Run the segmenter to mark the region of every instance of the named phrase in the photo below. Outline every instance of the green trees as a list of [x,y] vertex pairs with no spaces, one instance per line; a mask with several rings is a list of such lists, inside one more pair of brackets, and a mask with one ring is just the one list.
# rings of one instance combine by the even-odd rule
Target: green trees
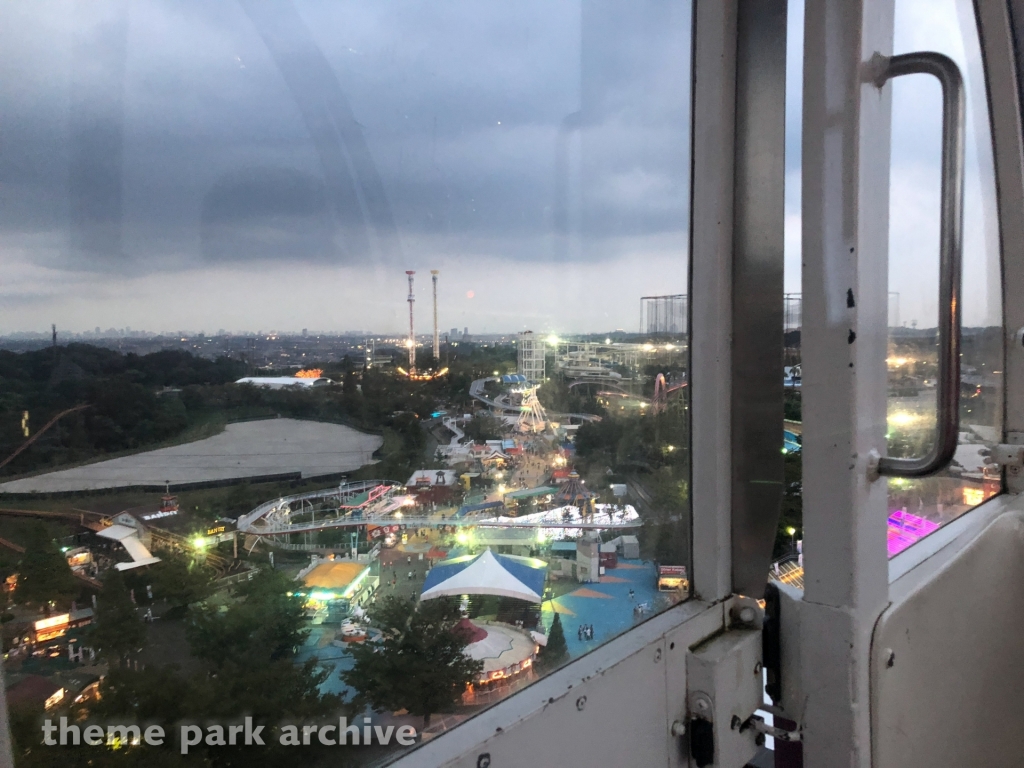
[[466,425],[464,430],[466,437],[476,442],[480,442],[497,439],[501,437],[504,426],[502,420],[488,413],[482,412],[478,412],[474,416]]
[[281,571],[263,570],[250,581],[241,583],[234,593],[240,599],[223,612],[208,608],[196,611],[188,627],[187,636],[194,655],[215,667],[233,658],[256,664],[263,664],[290,656],[294,649],[301,646],[309,632],[303,628],[303,610],[301,601],[288,595],[294,584]]
[[152,566],[151,571],[154,598],[166,600],[174,609],[181,610],[208,597],[213,590],[214,574],[210,569],[195,562],[187,556],[179,552],[165,552],[161,554],[162,561]]
[[[160,724],[168,734],[176,733],[179,722],[202,722],[240,723],[243,716],[250,716],[256,726],[262,725],[264,746],[194,746],[186,758],[176,761],[177,750],[172,747],[141,747],[121,752],[69,750],[70,755],[87,754],[113,762],[92,762],[93,767],[112,765],[199,765],[256,768],[285,765],[295,752],[280,744],[276,726],[287,721],[320,722],[351,714],[337,695],[319,693],[329,672],[319,668],[315,659],[297,665],[291,650],[304,640],[301,599],[287,596],[293,583],[281,573],[267,571],[240,585],[226,611],[203,608],[192,611],[186,635],[197,668],[187,673],[175,666],[150,664],[137,670],[126,667],[113,668],[101,685],[99,700],[89,710],[97,720]],[[301,758],[315,764],[330,757],[333,765],[339,759],[339,747],[319,746],[314,738],[314,744],[302,748]],[[117,623],[105,621],[119,578],[112,575],[105,586],[96,632]],[[19,748],[39,744],[38,724],[16,736]],[[31,749],[51,760],[59,748]],[[127,751],[138,763],[118,762]],[[112,581],[115,589],[107,596]]]
[[40,524],[30,529],[27,546],[18,569],[19,576],[15,596],[16,600],[41,606],[49,613],[50,603],[64,605],[77,593],[78,589],[70,568],[56,544],[49,536],[44,526]]
[[123,664],[131,655],[146,643],[146,629],[131,598],[123,577],[119,571],[112,570],[104,577],[104,585],[97,602],[96,625],[92,633],[92,642],[102,656],[119,665]]
[[357,703],[368,703],[375,709],[383,711],[405,709],[411,714],[423,717],[426,727],[432,714],[452,711],[466,687],[482,669],[482,662],[472,660],[463,653],[467,640],[452,632],[460,617],[457,605],[452,601],[444,599],[427,600],[417,605],[395,596],[388,596],[371,613],[371,623],[384,633],[380,640],[354,645],[350,651],[355,663],[352,668],[341,673],[341,678],[358,692]]
[[538,664],[545,670],[553,669],[563,662],[568,658],[568,650],[560,615],[556,612],[553,619],[552,624],[547,634],[547,645],[542,647],[538,656]]

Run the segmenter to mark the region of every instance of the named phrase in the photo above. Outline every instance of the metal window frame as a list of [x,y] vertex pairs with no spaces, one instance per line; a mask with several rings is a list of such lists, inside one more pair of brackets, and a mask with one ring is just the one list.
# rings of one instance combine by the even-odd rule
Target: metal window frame
[[799,622],[799,669],[792,671],[803,694],[800,711],[788,715],[803,725],[805,761],[810,765],[870,766],[869,668],[871,632],[888,599],[885,481],[868,479],[872,454],[881,455],[885,448],[889,177],[891,88],[878,89],[874,83],[880,58],[892,55],[894,0],[808,0],[805,7],[803,86],[802,187],[803,318],[802,347],[804,549],[805,587]]
[[[1024,89],[1024,0],[974,0],[987,90],[995,166],[1003,296],[1004,357],[1004,439],[1015,443],[1024,433],[1024,337],[1018,334],[1024,327],[1024,303],[1019,300],[1024,294],[1024,137],[1022,133]],[[1024,491],[1024,478],[1007,479],[1007,490],[1017,493]]]
[[[890,89],[875,90],[871,83],[891,53],[895,0],[850,0],[841,4],[808,0],[805,23],[803,173],[804,332],[803,336],[805,592],[794,606],[799,627],[782,627],[797,647],[788,649],[791,690],[800,696],[788,699],[803,727],[805,761],[810,765],[840,765],[869,766],[872,759],[870,668],[872,632],[891,598],[891,584],[927,581],[1005,506],[1005,497],[991,500],[888,562],[885,548],[886,485],[868,470],[874,456],[884,452],[886,392],[884,335],[888,221]],[[1009,441],[1024,428],[1024,354],[1016,331],[1024,325],[1024,305],[1012,299],[1024,295],[1024,162],[1022,156],[1020,93],[1010,8],[1006,0],[974,0],[988,93],[996,176],[1006,353],[1004,423]],[[1024,21],[1024,0],[1011,0],[1015,18]]]

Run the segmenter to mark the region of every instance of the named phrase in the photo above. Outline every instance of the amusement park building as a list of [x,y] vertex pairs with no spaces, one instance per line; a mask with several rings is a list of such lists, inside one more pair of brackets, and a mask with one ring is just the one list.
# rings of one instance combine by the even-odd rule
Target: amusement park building
[[428,470],[424,469],[416,472],[410,477],[406,484],[407,491],[415,496],[418,503],[443,503],[451,501],[458,482],[457,473],[453,470]]
[[302,581],[306,597],[312,602],[340,605],[347,610],[356,605],[365,605],[376,589],[379,583],[379,577],[374,576],[372,567],[366,563],[349,561],[331,560],[313,564],[298,575],[297,579]]

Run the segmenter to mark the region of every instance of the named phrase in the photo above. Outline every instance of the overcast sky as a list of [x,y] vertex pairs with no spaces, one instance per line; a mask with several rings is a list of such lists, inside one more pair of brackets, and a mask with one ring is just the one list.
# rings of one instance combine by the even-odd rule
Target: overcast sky
[[[125,327],[150,330],[402,330],[406,322],[406,269],[416,270],[418,331],[429,331],[429,269],[440,269],[441,328],[468,326],[472,332],[638,330],[642,295],[686,292],[690,12],[687,3],[657,0],[501,3],[364,0],[224,1],[33,0],[0,8],[0,331]],[[895,89],[891,284],[900,294],[900,320],[934,326],[937,286],[938,86],[916,77]],[[983,112],[969,112],[965,300],[966,323],[991,323],[994,242],[986,242],[986,219],[991,220],[990,157],[976,137],[988,130]],[[981,100],[978,53],[963,42],[956,0],[899,0],[896,49],[941,49],[965,66],[973,105]],[[792,2],[787,155],[786,236],[787,290],[799,291],[799,2]]]

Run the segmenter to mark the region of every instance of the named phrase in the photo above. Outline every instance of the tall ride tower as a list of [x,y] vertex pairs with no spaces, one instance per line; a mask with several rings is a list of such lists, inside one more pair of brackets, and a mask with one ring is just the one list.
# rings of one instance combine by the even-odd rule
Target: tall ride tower
[[415,299],[414,294],[414,271],[405,271],[408,277],[409,291],[408,295],[409,315],[409,338],[407,342],[409,353],[409,369],[411,374],[415,369],[415,346],[414,323],[414,303]]
[[437,288],[438,280],[439,270],[431,270],[433,289],[433,357],[436,365],[440,358],[438,318]]

